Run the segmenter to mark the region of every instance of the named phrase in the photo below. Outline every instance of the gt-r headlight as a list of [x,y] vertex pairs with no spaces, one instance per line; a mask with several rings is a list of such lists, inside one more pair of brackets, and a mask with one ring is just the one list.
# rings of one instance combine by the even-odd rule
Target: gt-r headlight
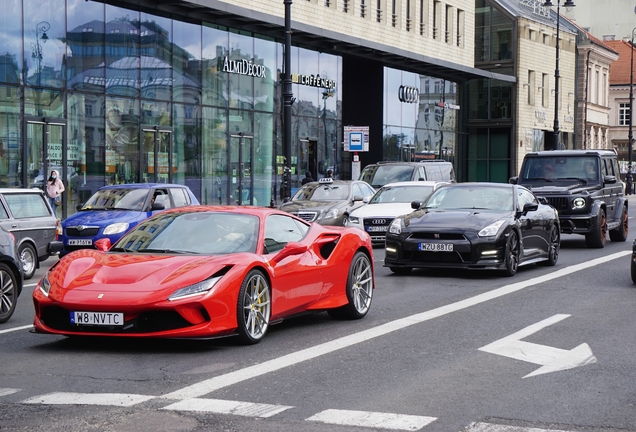
[[44,295],[48,297],[49,295],[50,289],[51,287],[50,282],[48,278],[48,274],[47,272],[41,280],[39,286],[40,290]]
[[505,220],[498,220],[479,231],[478,236],[481,237],[495,236],[498,232],[501,227],[505,222]]
[[104,235],[108,235],[121,233],[126,231],[129,227],[129,223],[123,222],[118,222],[120,223],[116,223],[108,225],[104,230]]
[[338,217],[339,213],[339,209],[335,208],[328,211],[322,215],[321,219],[335,219]]
[[402,233],[403,223],[403,219],[401,218],[395,218],[391,223],[388,228],[388,232],[392,234],[398,235]]
[[579,197],[578,197],[573,200],[573,209],[581,209],[585,207],[586,206],[586,202],[585,198]]
[[220,280],[222,276],[217,276],[194,284],[177,290],[167,299],[170,301],[179,300],[184,298],[191,297],[204,294],[210,291],[215,284]]

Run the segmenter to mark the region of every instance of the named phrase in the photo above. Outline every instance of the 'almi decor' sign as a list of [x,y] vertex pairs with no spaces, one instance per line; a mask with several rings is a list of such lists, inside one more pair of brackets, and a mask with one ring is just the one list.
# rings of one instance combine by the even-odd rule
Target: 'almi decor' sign
[[222,70],[227,73],[232,73],[251,76],[258,78],[265,78],[265,66],[257,64],[252,60],[249,61],[245,59],[237,60],[232,60],[226,55],[223,60],[223,66]]

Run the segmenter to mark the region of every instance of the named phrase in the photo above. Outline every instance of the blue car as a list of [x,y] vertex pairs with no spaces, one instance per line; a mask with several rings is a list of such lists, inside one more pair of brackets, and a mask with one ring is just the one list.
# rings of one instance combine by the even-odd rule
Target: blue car
[[83,205],[78,206],[78,212],[65,219],[58,227],[58,239],[62,241],[64,247],[60,252],[60,257],[79,249],[93,248],[96,240],[104,238],[109,238],[113,244],[128,231],[139,223],[155,213],[172,208],[190,205],[199,204],[198,200],[187,186],[174,184],[152,183],[125,184],[100,187]]

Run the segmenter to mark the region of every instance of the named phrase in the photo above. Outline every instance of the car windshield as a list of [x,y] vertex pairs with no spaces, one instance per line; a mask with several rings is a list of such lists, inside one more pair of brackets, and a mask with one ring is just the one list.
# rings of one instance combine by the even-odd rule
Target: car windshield
[[350,194],[350,185],[343,183],[321,184],[315,183],[311,183],[301,187],[291,200],[333,201],[347,200]]
[[442,188],[433,193],[426,202],[425,207],[429,209],[443,210],[472,209],[499,211],[513,211],[513,188],[481,186],[472,187],[460,186],[451,186]]
[[598,158],[586,156],[588,157],[575,156],[571,157],[557,156],[552,156],[548,157],[528,157],[525,162],[520,177],[521,182],[531,181],[539,181],[552,182],[562,180],[573,180],[585,183],[598,183],[600,180],[599,175]]
[[361,175],[360,178],[373,186],[373,187],[378,188],[390,183],[410,181],[413,173],[414,166],[393,164],[388,164],[384,165],[377,165],[372,167],[366,168]]
[[150,218],[138,225],[112,246],[111,251],[166,253],[185,253],[222,255],[239,252],[255,252],[258,236],[259,220],[257,216],[225,212],[169,212],[160,214]]
[[132,188],[117,188],[115,189],[105,189],[99,190],[92,195],[83,206],[81,210],[123,210],[142,211],[148,197],[152,190],[147,188],[136,189]]
[[369,202],[369,204],[398,203],[409,203],[415,201],[424,201],[430,195],[433,190],[433,186],[385,186],[378,191]]

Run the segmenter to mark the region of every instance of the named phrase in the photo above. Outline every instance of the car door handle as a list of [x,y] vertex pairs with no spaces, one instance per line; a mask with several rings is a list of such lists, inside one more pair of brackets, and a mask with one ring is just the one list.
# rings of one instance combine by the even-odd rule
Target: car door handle
[[19,226],[16,224],[12,224],[11,226],[12,228],[16,228]]

